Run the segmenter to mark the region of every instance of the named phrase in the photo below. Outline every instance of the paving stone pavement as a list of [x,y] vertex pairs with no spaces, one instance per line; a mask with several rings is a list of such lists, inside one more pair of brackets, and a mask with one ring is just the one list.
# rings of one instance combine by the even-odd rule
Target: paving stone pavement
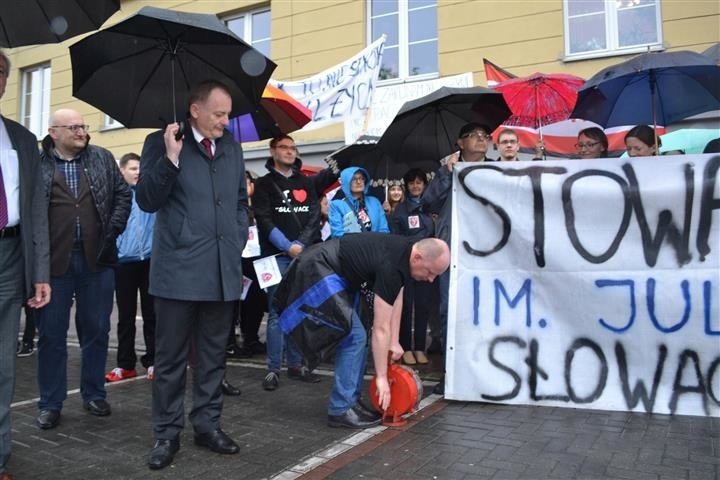
[[[35,356],[18,359],[17,386],[13,409],[13,455],[8,466],[18,480],[91,479],[290,479],[465,479],[582,479],[720,480],[720,419],[476,403],[444,401],[433,395],[424,401],[431,405],[412,417],[406,427],[359,433],[326,427],[326,402],[333,383],[328,370],[320,384],[314,385],[291,381],[283,375],[279,391],[267,392],[260,387],[264,371],[261,358],[255,363],[229,363],[227,378],[242,389],[242,396],[224,400],[223,429],[242,446],[239,455],[217,455],[194,445],[189,423],[181,438],[181,449],[172,466],[155,473],[145,466],[146,456],[153,443],[150,416],[151,388],[146,380],[139,378],[108,385],[108,398],[114,411],[110,417],[96,418],[83,411],[79,393],[72,393],[79,383],[79,347],[70,345],[68,376],[71,391],[63,409],[61,423],[55,430],[41,431],[35,426],[37,387],[35,381]],[[108,368],[113,367],[115,351],[109,352]],[[186,410],[192,401],[186,397]]]

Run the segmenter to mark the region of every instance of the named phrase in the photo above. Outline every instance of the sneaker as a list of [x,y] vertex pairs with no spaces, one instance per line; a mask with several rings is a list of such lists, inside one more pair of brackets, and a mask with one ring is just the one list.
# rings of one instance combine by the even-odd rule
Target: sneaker
[[308,368],[304,366],[297,368],[289,367],[287,371],[287,375],[289,379],[301,381],[308,383],[317,383],[321,381],[320,377],[310,372]]
[[35,351],[34,346],[32,343],[18,343],[17,357],[28,357],[32,355]]
[[276,390],[279,386],[279,376],[277,372],[269,371],[265,377],[262,383],[263,390],[271,391]]
[[112,371],[105,375],[106,382],[114,382],[135,377],[137,376],[137,371],[134,369],[129,370],[117,367],[112,370]]
[[146,379],[149,381],[153,381],[154,379],[154,365],[153,367],[152,365],[147,368]]

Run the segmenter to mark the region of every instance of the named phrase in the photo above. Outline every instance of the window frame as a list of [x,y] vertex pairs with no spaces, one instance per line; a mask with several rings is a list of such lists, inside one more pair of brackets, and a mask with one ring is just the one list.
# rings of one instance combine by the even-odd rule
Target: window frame
[[[249,10],[244,10],[222,17],[223,23],[229,28],[228,22],[242,18],[243,18],[243,34],[238,36],[244,41],[254,47],[254,42],[267,41],[269,46],[267,54],[268,58],[270,58],[272,39],[272,18],[270,5],[265,7]],[[255,14],[267,13],[270,14],[270,20],[269,24],[270,36],[266,38],[253,39],[252,19]]]
[[121,129],[126,127],[122,123],[116,120],[109,115],[103,113],[103,124],[101,130],[103,131]]
[[657,34],[657,41],[628,47],[619,47],[619,41],[620,32],[618,25],[618,13],[622,7],[618,7],[616,0],[604,0],[605,30],[607,45],[605,49],[576,53],[570,53],[570,33],[569,0],[563,0],[564,50],[563,61],[567,62],[597,58],[616,56],[664,50],[662,24],[662,7],[661,0],[655,0],[655,26]]
[[[52,78],[52,67],[50,61],[42,63],[28,66],[20,68],[20,103],[19,108],[21,123],[24,126],[40,139],[46,135],[49,127]],[[30,76],[37,72],[40,72],[40,111],[36,112],[33,104],[32,99],[37,93],[32,91],[29,94],[31,97],[30,113],[26,111],[26,98],[28,95],[28,87],[33,85],[28,85]],[[33,124],[33,116],[40,114],[40,123],[37,130]]]
[[[398,0],[398,66],[399,70],[397,78],[383,79],[378,79],[378,86],[398,84],[434,79],[440,77],[439,64],[439,49],[438,47],[437,71],[416,75],[409,75],[410,63],[410,46],[416,44],[427,43],[434,41],[439,47],[439,42],[438,31],[436,30],[434,39],[428,39],[416,42],[410,42],[409,35],[409,0]],[[373,38],[372,29],[372,4],[374,0],[366,0],[366,37],[368,40],[365,45],[370,45],[377,38]],[[437,0],[434,7],[437,15],[438,3]],[[432,8],[426,6],[419,9]],[[381,14],[374,18],[381,18]]]

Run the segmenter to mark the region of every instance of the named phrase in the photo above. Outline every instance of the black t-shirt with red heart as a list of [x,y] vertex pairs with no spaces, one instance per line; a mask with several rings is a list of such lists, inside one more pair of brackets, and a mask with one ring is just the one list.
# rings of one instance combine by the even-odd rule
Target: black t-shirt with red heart
[[320,241],[320,211],[319,202],[313,180],[294,169],[291,176],[285,177],[271,168],[268,174],[256,180],[255,185],[255,191],[252,199],[254,212],[258,227],[262,256],[268,256],[282,251],[270,241],[270,236],[273,229],[277,228],[290,243],[295,242],[308,246]]

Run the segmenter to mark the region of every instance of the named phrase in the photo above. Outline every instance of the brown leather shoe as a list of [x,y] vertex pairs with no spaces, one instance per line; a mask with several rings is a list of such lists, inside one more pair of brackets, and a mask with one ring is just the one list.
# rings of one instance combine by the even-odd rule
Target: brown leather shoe
[[404,364],[409,365],[415,365],[417,362],[414,355],[412,351],[405,351],[403,355],[402,356],[402,360]]
[[414,351],[413,353],[417,363],[423,365],[428,363],[429,361],[424,352],[420,351]]

